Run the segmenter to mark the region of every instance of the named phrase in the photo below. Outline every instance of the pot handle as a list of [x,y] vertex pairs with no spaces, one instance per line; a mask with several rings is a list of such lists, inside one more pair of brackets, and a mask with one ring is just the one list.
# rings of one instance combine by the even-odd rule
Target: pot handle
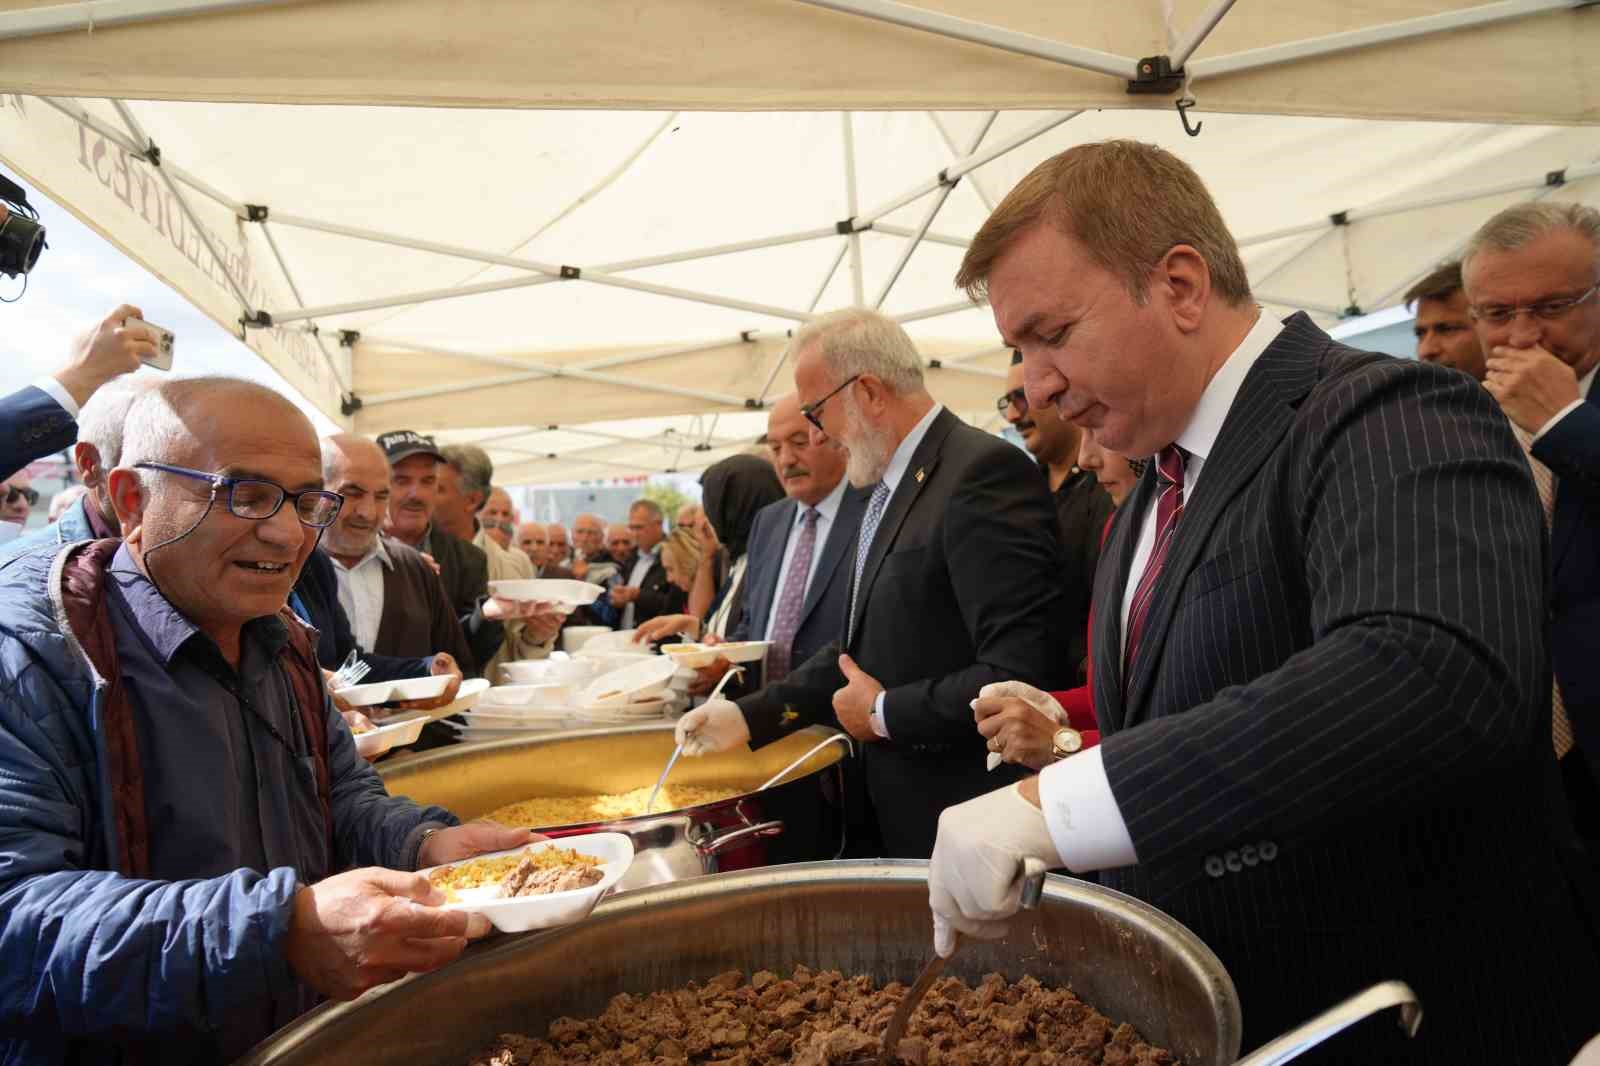
[[1293,1059],[1353,1024],[1390,1007],[1400,1006],[1400,1025],[1408,1037],[1414,1037],[1422,1021],[1422,1006],[1412,989],[1402,981],[1388,981],[1371,987],[1266,1044],[1237,1061],[1235,1066],[1277,1066]]
[[775,836],[784,832],[784,823],[779,819],[752,824],[748,824],[694,843],[697,851],[704,857],[713,857],[724,851],[758,838]]
[[841,733],[835,733],[817,744],[770,779],[756,791],[763,791],[770,788],[829,744],[842,743],[845,747],[848,754],[854,754],[854,748],[848,735]]

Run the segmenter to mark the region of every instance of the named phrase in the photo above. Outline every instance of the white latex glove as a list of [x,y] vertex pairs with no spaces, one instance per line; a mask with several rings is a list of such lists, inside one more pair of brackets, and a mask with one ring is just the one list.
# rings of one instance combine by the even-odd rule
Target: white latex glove
[[734,702],[718,698],[688,712],[678,720],[675,732],[677,742],[682,745],[684,755],[695,756],[724,752],[749,742],[750,734],[743,713]]
[[[1028,684],[1018,681],[1003,681],[982,686],[977,699],[1002,698],[1018,698],[1037,711],[1064,727],[1070,725],[1069,717],[1056,699],[1048,693]],[[986,769],[991,772],[1003,763],[1003,757],[997,752],[989,752],[986,758]]]
[[1022,797],[1016,784],[946,809],[940,816],[936,842],[930,864],[929,889],[937,953],[948,958],[955,950],[956,931],[983,939],[999,939],[1005,935],[1007,920],[1019,910],[1024,860],[1035,857],[1051,868],[1062,867],[1042,811]]

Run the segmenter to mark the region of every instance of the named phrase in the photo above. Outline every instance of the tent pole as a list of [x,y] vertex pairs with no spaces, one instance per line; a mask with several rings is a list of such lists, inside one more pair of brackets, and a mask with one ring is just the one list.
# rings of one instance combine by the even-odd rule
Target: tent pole
[[236,9],[267,6],[282,0],[94,0],[94,3],[66,3],[45,7],[25,8],[0,14],[0,40],[82,31],[186,17],[221,13]]
[[187,220],[209,252],[246,313],[252,310],[249,300],[207,228],[198,219],[187,199],[178,188],[173,178],[157,160],[150,159],[150,150],[155,147],[124,102],[118,98],[110,100],[137,143],[143,142],[147,147],[143,155],[150,161]]
[[839,251],[825,275],[808,306],[808,310],[814,314],[816,310],[850,248],[850,239],[841,242]]
[[853,302],[856,306],[864,305],[864,281],[860,235],[855,223],[858,212],[858,191],[853,126],[853,116],[851,112],[841,112],[842,129],[846,171],[847,217],[851,223],[851,231],[849,235],[851,263]]
[[858,225],[875,224],[877,220],[939,188],[951,180],[959,178],[1028,142],[1081,114],[1082,110],[1060,113],[1038,122],[1010,138],[979,153],[971,153],[953,162],[932,179],[863,215],[857,221]]
[[891,316],[898,323],[903,324],[987,306],[987,301],[979,302],[974,302],[970,300],[962,300],[957,302]]
[[[943,121],[935,111],[925,112],[936,128],[952,157],[958,158],[963,155],[969,155],[976,150],[997,118],[999,111],[991,111],[981,126],[971,145],[965,153],[961,152]],[[987,210],[992,212],[995,205],[993,199],[984,189],[979,181],[974,176],[971,187]],[[926,234],[923,239],[928,239]]]
[[[937,243],[955,247],[968,248],[971,242],[967,239],[930,231],[924,235],[923,241],[933,243]],[[916,231],[912,228],[877,222],[870,227],[872,232],[908,238],[912,237]]]
[[595,269],[610,273],[619,273],[643,268],[709,258],[729,254],[824,239],[838,235],[834,226],[820,228],[775,236],[626,261],[598,265]]
[[1017,32],[888,0],[798,0],[810,5],[1015,53],[1126,80],[1136,78],[1135,59],[1058,42],[1034,35]]
[[1465,28],[1486,25],[1545,12],[1580,7],[1586,0],[1501,0],[1501,1],[1283,44],[1248,50],[1214,58],[1197,60],[1190,65],[1189,74],[1194,78],[1223,76],[1347,51]]
[[[1394,203],[1379,203],[1348,209],[1340,213],[1346,223],[1384,217],[1396,214],[1448,205],[1521,191],[1533,191],[1550,186],[1551,174],[1559,174],[1563,182],[1570,183],[1600,175],[1600,163],[1589,163],[1514,181],[1474,188],[1444,195]],[[1331,218],[1241,238],[1237,242],[1241,248],[1331,228],[1335,225]]]
[[[297,305],[303,307],[304,299],[288,267],[285,259],[268,225],[263,223],[261,228],[274,257]],[[353,389],[340,370],[328,349],[322,336],[319,331],[314,338],[326,364],[340,388],[342,395],[346,397],[353,395]]]
[[386,338],[363,338],[367,344],[473,361],[489,362],[521,368],[519,373],[443,386],[435,386],[364,398],[364,406],[471,390],[550,377],[562,377],[695,399],[742,408],[746,406],[745,398],[587,370],[577,366],[565,366],[464,352],[429,345]]
[[292,322],[364,311],[413,305],[454,298],[535,286],[559,281],[560,277],[541,274],[483,283],[402,294],[394,296],[290,310],[268,310],[274,327]]
[[874,308],[881,310],[889,294],[936,216],[954,190],[959,179],[954,179],[943,186],[925,214],[916,233],[906,244],[894,268],[886,280],[875,301]]
[[[125,134],[109,124],[102,121],[81,107],[75,108],[54,97],[37,97],[43,102],[82,125],[122,148],[131,155],[143,158],[147,147],[138,145]],[[247,214],[244,204],[224,194],[185,169],[164,159],[163,168],[170,171],[174,178],[227,208],[242,219]]]
[[1211,7],[1203,14],[1170,54],[1170,66],[1173,71],[1182,70],[1187,61],[1204,41],[1233,6],[1235,0],[1215,0]]
[[[813,298],[808,309],[814,313],[846,254],[851,249],[851,240],[856,237],[853,233],[846,241],[841,242],[840,249]],[[788,359],[790,346],[785,345],[775,362],[757,398],[760,403],[765,404],[772,388]]]
[[1249,280],[1252,288],[1266,285],[1275,277],[1307,253],[1324,239],[1329,233],[1333,232],[1333,228],[1329,227],[1316,235],[1276,263],[1259,277]]

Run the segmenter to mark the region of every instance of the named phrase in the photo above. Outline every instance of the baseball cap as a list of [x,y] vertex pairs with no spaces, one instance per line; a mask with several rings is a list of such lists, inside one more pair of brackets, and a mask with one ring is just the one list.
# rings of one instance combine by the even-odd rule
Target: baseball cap
[[385,454],[388,463],[392,466],[414,455],[423,454],[431,455],[443,462],[445,458],[432,437],[407,430],[398,430],[379,435],[375,441]]

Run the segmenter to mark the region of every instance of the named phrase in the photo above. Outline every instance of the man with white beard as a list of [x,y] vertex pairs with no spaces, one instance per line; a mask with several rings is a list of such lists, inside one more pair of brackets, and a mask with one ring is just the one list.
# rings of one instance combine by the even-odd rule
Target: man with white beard
[[852,592],[837,644],[826,647],[783,679],[736,703],[715,700],[681,718],[677,735],[690,756],[770,743],[810,723],[839,724],[862,745],[867,791],[879,837],[877,855],[911,858],[930,856],[941,810],[1018,778],[1015,767],[986,773],[986,743],[974,727],[970,702],[986,684],[1017,679],[1047,690],[1070,681],[1076,669],[1067,652],[1068,612],[1060,578],[1066,566],[1046,485],[1026,453],[966,423],[934,401],[923,383],[923,361],[901,326],[872,310],[850,309],[818,318],[796,334],[790,346],[797,392],[815,444],[831,438],[848,451],[846,477],[870,495],[852,555]]

